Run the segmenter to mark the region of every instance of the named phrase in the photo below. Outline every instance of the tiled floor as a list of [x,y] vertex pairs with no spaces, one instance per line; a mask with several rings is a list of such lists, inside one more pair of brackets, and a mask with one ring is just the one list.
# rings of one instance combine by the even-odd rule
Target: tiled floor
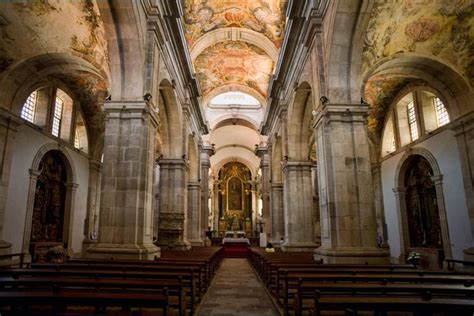
[[226,258],[222,263],[199,309],[198,316],[205,316],[209,315],[216,316],[228,316],[232,315],[253,316],[278,316],[280,315],[265,291],[264,286],[257,277],[246,258],[242,259]]

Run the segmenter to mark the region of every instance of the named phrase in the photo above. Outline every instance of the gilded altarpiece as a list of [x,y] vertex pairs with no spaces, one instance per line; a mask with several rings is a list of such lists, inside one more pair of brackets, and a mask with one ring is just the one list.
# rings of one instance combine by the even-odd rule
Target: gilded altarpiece
[[251,230],[252,196],[251,172],[244,164],[237,162],[231,162],[224,165],[221,169],[219,173],[219,231],[238,230]]
[[442,235],[440,223],[439,207],[438,207],[435,183],[432,179],[433,175],[433,171],[429,163],[424,157],[417,155],[410,163],[406,171],[405,183],[406,191],[406,204],[410,249],[432,249],[441,260],[444,256],[443,252]]
[[40,173],[37,179],[32,219],[32,224],[30,244],[30,252],[33,256],[33,260],[37,262],[47,261],[45,257],[48,248],[59,245],[63,245],[64,239],[64,226],[65,208],[66,186],[67,178],[66,167],[62,158],[58,152],[53,150],[45,154],[39,166]]

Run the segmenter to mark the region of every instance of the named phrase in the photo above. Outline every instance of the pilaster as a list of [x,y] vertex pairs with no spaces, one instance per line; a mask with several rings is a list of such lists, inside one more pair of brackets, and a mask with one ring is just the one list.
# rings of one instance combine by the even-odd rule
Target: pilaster
[[98,221],[98,216],[100,204],[100,198],[102,171],[102,164],[99,160],[91,159],[89,161],[89,182],[88,191],[87,212],[85,222],[83,248],[83,253],[90,247],[98,241],[94,239],[97,235]]
[[283,183],[275,183],[271,182],[271,220],[272,226],[271,242],[275,245],[280,245],[281,238],[284,238],[284,227],[283,190]]
[[1,107],[0,110],[0,254],[7,254],[11,252],[11,244],[7,241],[3,239],[3,232],[4,216],[5,218],[7,196],[10,177],[11,165],[15,136],[18,128],[21,124],[21,120],[12,115]]
[[158,242],[160,246],[180,250],[186,250],[190,249],[190,245],[187,240],[186,231],[186,211],[188,192],[186,173],[186,162],[182,159],[159,159],[160,171],[160,208],[158,230]]
[[262,217],[265,224],[264,227],[264,231],[271,239],[272,231],[272,225],[270,207],[270,158],[269,151],[267,147],[264,143],[262,143],[255,147],[255,153],[260,159],[261,178],[260,189],[260,197],[262,200]]
[[156,130],[158,124],[156,114],[146,102],[109,102],[104,105],[106,120],[104,150],[104,161],[98,242],[95,246],[88,249],[88,257],[109,257],[132,259],[150,259],[160,254],[160,249],[154,245],[152,239],[153,227],[152,200],[154,151]]
[[285,161],[283,167],[283,172],[284,184],[283,188],[284,208],[284,226],[285,238],[282,247],[282,251],[311,251],[317,246],[314,242],[313,214],[312,200],[313,196],[312,192],[311,173],[312,163],[307,161]]
[[200,182],[187,182],[187,189],[188,193],[187,202],[188,200],[187,207],[188,215],[186,219],[187,225],[187,238],[189,242],[192,246],[203,246],[203,240],[201,234],[201,226],[202,228],[200,212],[201,208],[201,199],[200,195],[201,187]]
[[[453,130],[454,130],[458,145],[465,192],[466,197],[466,201],[470,219],[472,239],[474,240],[474,111],[468,114],[453,123]],[[465,259],[472,261],[474,260],[474,244],[472,247],[464,250]]]
[[210,157],[215,154],[215,145],[203,144],[200,149],[201,169],[201,238],[205,241],[205,233],[209,228],[209,216],[210,212],[209,207],[209,171],[211,166],[210,161]]
[[335,263],[344,263],[387,262],[389,257],[386,249],[378,248],[374,204],[374,199],[366,120],[369,106],[365,104],[330,104],[326,102],[321,105],[321,109],[315,117],[315,130],[316,134],[321,222],[321,247],[315,250],[315,259],[323,258],[324,262]]

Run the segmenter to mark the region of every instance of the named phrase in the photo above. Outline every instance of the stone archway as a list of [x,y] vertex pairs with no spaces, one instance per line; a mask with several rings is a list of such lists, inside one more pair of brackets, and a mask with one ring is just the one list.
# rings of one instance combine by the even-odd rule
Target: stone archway
[[33,255],[33,261],[42,261],[44,256],[50,247],[61,245],[67,249],[72,242],[72,235],[71,233],[75,195],[76,190],[78,185],[75,182],[75,175],[72,160],[64,149],[58,148],[57,144],[47,144],[40,149],[34,159],[30,173],[30,180],[24,233],[22,251]]
[[[437,237],[441,242],[438,247],[442,252],[438,256],[447,257],[451,257],[452,255],[443,191],[442,181],[443,177],[434,156],[427,150],[422,148],[413,148],[407,151],[397,166],[394,192],[396,196],[397,207],[400,225],[401,258],[405,257],[409,251],[413,250],[424,252],[428,255],[433,251],[423,251],[423,248],[430,249],[435,249],[434,241]],[[440,236],[426,236],[436,231],[440,232]],[[428,227],[433,225],[439,225],[439,228]],[[433,220],[427,221],[428,214]],[[428,237],[428,241],[423,237]],[[419,236],[420,233],[425,236]],[[422,194],[420,190],[424,191]]]

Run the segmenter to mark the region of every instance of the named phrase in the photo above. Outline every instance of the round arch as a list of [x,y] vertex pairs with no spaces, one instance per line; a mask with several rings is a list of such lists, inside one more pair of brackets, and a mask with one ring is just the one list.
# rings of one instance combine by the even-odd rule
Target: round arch
[[272,41],[262,34],[252,30],[244,28],[230,27],[226,28],[220,28],[210,32],[206,33],[195,42],[191,49],[190,55],[192,60],[194,60],[208,47],[220,42],[231,41],[242,41],[257,46],[263,50],[271,57],[274,62],[276,62],[278,58],[278,50]]
[[63,237],[64,243],[68,245],[72,245],[72,234],[70,233],[73,222],[73,218],[72,214],[74,206],[75,197],[75,193],[78,186],[76,182],[76,170],[74,166],[73,161],[67,150],[62,146],[60,146],[56,143],[47,143],[40,148],[33,159],[30,171],[30,177],[28,195],[27,200],[25,225],[22,248],[22,252],[29,253],[29,246],[31,238],[32,224],[37,182],[38,177],[41,173],[40,164],[47,153],[54,151],[58,152],[66,168],[66,176],[67,178],[64,211],[65,210],[64,216]]
[[211,126],[210,126],[212,130],[215,130],[221,127],[229,125],[239,125],[247,127],[256,130],[258,130],[259,126],[257,122],[248,116],[247,115],[239,114],[236,115],[230,114],[227,115],[225,115],[219,116],[214,122],[213,121]]
[[393,191],[396,197],[398,215],[400,226],[399,230],[401,246],[401,257],[406,257],[410,244],[408,226],[408,221],[406,201],[406,189],[405,184],[407,171],[410,164],[415,157],[420,156],[424,158],[429,164],[433,172],[433,176],[431,178],[435,185],[441,232],[443,243],[443,249],[446,257],[451,257],[452,253],[445,205],[443,191],[443,175],[442,175],[438,164],[435,158],[431,152],[424,148],[418,147],[414,147],[406,151],[396,167],[394,188]]
[[159,130],[162,134],[162,149],[164,158],[181,158],[184,153],[183,118],[171,83],[166,79],[161,81],[160,86],[160,93],[158,105],[159,109],[160,125]]
[[225,84],[227,85],[222,85],[214,89],[207,94],[203,99],[202,105],[207,108],[210,101],[215,97],[223,93],[228,92],[237,91],[248,94],[257,99],[262,107],[266,108],[266,99],[259,93],[255,90],[247,86],[238,84]]

